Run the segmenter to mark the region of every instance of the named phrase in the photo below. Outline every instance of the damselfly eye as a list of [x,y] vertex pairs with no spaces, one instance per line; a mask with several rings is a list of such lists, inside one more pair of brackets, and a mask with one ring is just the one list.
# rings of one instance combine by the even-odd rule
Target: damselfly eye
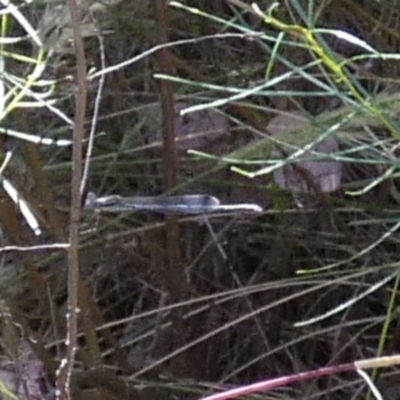
[[88,193],[85,200],[84,207],[85,208],[92,208],[95,204],[97,198],[94,192],[89,192]]

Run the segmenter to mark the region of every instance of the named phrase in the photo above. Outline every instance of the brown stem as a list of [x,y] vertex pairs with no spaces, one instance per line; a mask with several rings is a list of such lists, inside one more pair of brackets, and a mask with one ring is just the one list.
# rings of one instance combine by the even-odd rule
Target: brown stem
[[[185,297],[185,292],[184,271],[180,251],[180,234],[179,225],[176,216],[166,216],[166,261],[165,266],[160,272],[162,275],[162,279],[171,302],[177,302],[181,300]],[[178,163],[175,139],[175,112],[173,92],[173,84],[162,79],[159,83],[160,97],[162,109],[164,165],[166,187],[167,191],[172,189],[177,185]],[[169,29],[167,3],[165,0],[155,0],[155,13],[158,30],[159,43],[166,43],[170,40],[168,33]],[[170,347],[180,347],[185,339],[186,326],[180,314],[179,309],[172,315],[173,323],[173,327],[168,340]],[[170,55],[170,50],[166,47],[162,47],[158,53],[158,64],[161,73],[171,75],[174,73],[174,67]],[[178,360],[174,360],[174,365],[170,366],[179,376],[186,368],[186,363],[183,357]]]
[[77,347],[78,312],[79,308],[78,298],[79,288],[79,257],[78,253],[79,239],[79,228],[81,209],[81,197],[80,188],[82,173],[81,169],[82,163],[82,145],[84,137],[84,127],[86,108],[87,89],[86,72],[87,69],[83,41],[80,29],[80,19],[76,0],[68,0],[71,17],[71,21],[73,33],[73,38],[76,54],[77,76],[77,87],[73,141],[72,168],[71,200],[70,217],[70,224],[68,260],[68,303],[67,326],[67,353],[65,359],[63,360],[57,373],[57,385],[58,387],[57,400],[68,400],[71,398],[70,393],[70,380],[74,364]]

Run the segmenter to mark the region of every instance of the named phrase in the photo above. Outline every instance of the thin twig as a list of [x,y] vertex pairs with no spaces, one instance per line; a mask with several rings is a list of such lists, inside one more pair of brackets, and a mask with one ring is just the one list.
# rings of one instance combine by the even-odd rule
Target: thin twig
[[81,167],[82,163],[82,145],[84,138],[84,128],[86,108],[87,89],[86,66],[86,60],[84,50],[84,46],[79,23],[80,21],[76,0],[69,0],[68,3],[70,9],[74,43],[76,54],[77,78],[77,88],[73,140],[71,197],[70,220],[70,227],[69,240],[70,246],[68,250],[68,302],[67,323],[66,356],[61,362],[57,375],[57,382],[58,390],[56,395],[58,400],[67,400],[71,399],[70,392],[71,375],[74,366],[75,356],[77,349],[77,340],[78,318],[79,268],[78,245],[79,247],[79,226],[81,210],[81,194],[80,190],[82,173]]
[[111,66],[96,72],[89,76],[89,80],[93,80],[103,75],[118,71],[143,59],[163,49],[171,48],[173,47],[191,44],[195,44],[203,41],[214,40],[220,39],[221,40],[232,38],[238,38],[247,39],[253,37],[262,37],[263,33],[261,32],[257,32],[253,33],[227,33],[207,35],[194,38],[172,41],[154,46],[147,50],[134,57],[115,65],[111,65]]
[[12,245],[8,246],[0,247],[0,253],[5,252],[17,251],[18,252],[26,252],[33,251],[35,252],[43,250],[53,250],[64,249],[69,248],[69,243],[55,243],[53,244],[42,245],[28,246],[14,246]]
[[[100,103],[102,98],[105,79],[105,75],[100,76],[98,88],[95,101],[93,114],[91,128],[88,137],[88,142],[85,159],[85,164],[82,179],[81,185],[80,192],[83,193],[85,188],[86,183],[89,173],[90,165],[90,161],[92,157],[95,133],[99,116],[100,107]],[[104,42],[102,36],[99,35],[98,38],[99,42],[100,54],[101,67],[105,70],[105,55]]]

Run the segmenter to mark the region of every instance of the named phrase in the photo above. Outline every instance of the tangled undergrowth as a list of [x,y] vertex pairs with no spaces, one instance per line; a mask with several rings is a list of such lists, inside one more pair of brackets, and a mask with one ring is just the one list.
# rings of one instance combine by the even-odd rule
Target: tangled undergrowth
[[[83,213],[80,235],[79,346],[71,386],[72,399],[197,399],[226,388],[399,352],[399,329],[397,303],[400,200],[397,164],[400,114],[398,12],[397,1],[288,1],[275,5],[260,0],[256,6],[235,0],[170,2],[168,9],[168,42],[166,59],[160,58],[160,17],[150,1],[121,1],[110,3],[80,2],[82,35],[85,39],[88,91],[87,132],[93,132],[94,149],[87,161],[90,167],[86,189],[100,195],[148,196],[201,193],[217,197],[224,204],[258,204],[264,208],[261,214],[227,213],[167,216],[149,213]],[[68,241],[71,153],[77,69],[67,4],[2,3],[1,80],[1,112],[2,195],[0,209],[2,248],[1,308],[2,312],[0,390],[4,398],[55,398],[56,371],[65,353],[67,297],[67,258],[63,246],[50,246]],[[256,394],[261,399],[318,399],[373,398],[364,378],[348,372]],[[371,380],[384,399],[395,400],[399,392],[397,367],[371,371]],[[175,152],[165,145],[167,124],[174,126]],[[159,89],[167,81],[174,102],[167,104]],[[168,179],[177,164],[174,186]],[[165,114],[172,109],[175,120],[165,120]]]

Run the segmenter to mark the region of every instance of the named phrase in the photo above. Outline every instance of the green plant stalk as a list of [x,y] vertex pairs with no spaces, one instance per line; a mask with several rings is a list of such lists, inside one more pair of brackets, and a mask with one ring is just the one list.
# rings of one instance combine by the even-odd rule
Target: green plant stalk
[[[10,25],[8,14],[3,14],[2,18],[1,19],[1,36],[2,38],[6,37],[7,33],[9,29],[9,25]],[[2,51],[4,47],[4,43],[0,42],[0,50]]]
[[285,35],[284,32],[280,32],[271,53],[270,59],[267,66],[265,76],[265,81],[269,80],[272,72],[274,61],[275,59],[281,44]]
[[[396,297],[398,296],[398,292],[400,284],[400,274],[397,274],[392,291],[388,308],[386,316],[380,337],[378,348],[377,352],[376,357],[381,357],[387,340],[390,324],[394,315],[396,311]],[[376,380],[379,370],[380,369],[374,368],[371,375],[371,380],[374,381]],[[366,398],[369,400],[371,397],[371,391],[369,391]]]
[[38,53],[37,60],[35,67],[32,73],[28,75],[27,79],[23,88],[21,88],[18,92],[18,88],[15,86],[8,94],[13,95],[11,94],[16,93],[13,99],[1,113],[0,116],[0,122],[12,111],[17,107],[19,102],[24,98],[31,87],[35,85],[36,82],[41,75],[44,69],[46,58],[46,53],[44,49],[40,49]]
[[20,54],[8,52],[9,51],[4,50],[4,43],[1,43],[0,41],[0,56],[2,56],[10,58],[15,60],[18,61],[26,63],[37,64],[37,58],[35,58]]
[[[44,49],[39,50],[36,60],[23,56],[14,53],[10,53],[4,50],[4,43],[0,41],[0,55],[2,63],[4,63],[4,57],[9,56],[24,62],[35,63],[35,67],[33,71],[29,76],[22,88],[13,87],[6,95],[4,92],[4,103],[7,98],[14,96],[13,100],[5,108],[0,110],[0,122],[13,110],[18,106],[18,104],[26,94],[28,90],[32,87],[41,75],[44,69],[45,53]],[[10,19],[9,14],[4,14],[1,19],[0,34],[2,38],[6,38],[10,27]],[[2,72],[4,75],[4,65],[2,65]],[[1,83],[4,87],[4,82]]]
[[0,381],[0,393],[4,396],[6,400],[18,400],[18,398],[15,394],[10,391],[4,383]]
[[272,26],[277,29],[291,34],[307,43],[310,49],[337,78],[336,81],[344,83],[353,97],[369,112],[383,124],[390,132],[395,139],[400,140],[400,133],[392,123],[382,114],[381,110],[375,108],[373,104],[360,93],[351,81],[343,68],[343,64],[336,62],[325,50],[314,36],[313,30],[296,25],[285,24],[272,16],[272,13],[275,7],[271,7],[267,15],[263,14],[257,6],[252,6],[261,18],[262,17],[265,23]]

